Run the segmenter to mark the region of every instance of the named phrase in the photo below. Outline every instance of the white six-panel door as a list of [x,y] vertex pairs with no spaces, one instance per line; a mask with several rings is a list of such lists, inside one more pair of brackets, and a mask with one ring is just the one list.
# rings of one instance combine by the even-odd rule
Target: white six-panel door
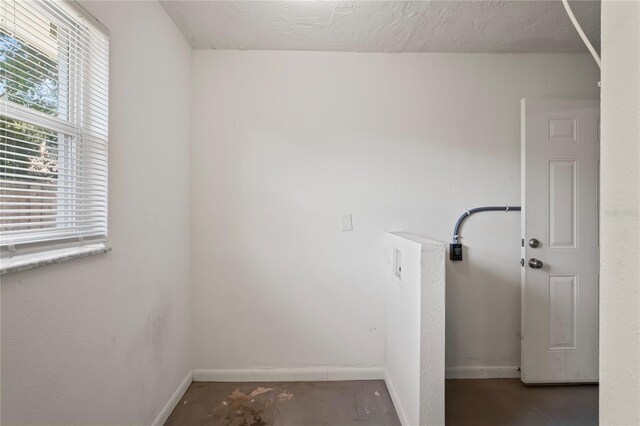
[[[522,122],[522,255],[524,262],[522,269],[522,381],[526,383],[563,383],[596,382],[598,378],[598,293],[599,267],[598,215],[599,145],[599,100],[551,99],[522,99]],[[530,246],[529,239],[537,239],[538,246],[533,242]]]

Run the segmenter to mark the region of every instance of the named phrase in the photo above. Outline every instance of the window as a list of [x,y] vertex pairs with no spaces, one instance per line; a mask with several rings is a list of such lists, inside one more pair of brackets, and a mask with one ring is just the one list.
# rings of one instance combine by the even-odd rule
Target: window
[[59,1],[31,1],[1,0],[0,5],[0,255],[5,258],[17,255],[92,244],[107,241],[107,152],[108,130],[108,38],[105,30],[74,3]]

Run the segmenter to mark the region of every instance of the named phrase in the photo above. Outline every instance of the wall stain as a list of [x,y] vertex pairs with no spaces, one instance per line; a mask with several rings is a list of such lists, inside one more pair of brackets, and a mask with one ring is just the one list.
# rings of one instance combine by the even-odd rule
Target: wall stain
[[166,351],[167,343],[169,336],[169,328],[172,320],[173,308],[173,303],[168,294],[163,294],[162,299],[152,311],[147,314],[144,335],[144,345],[147,351],[149,351],[154,360],[159,363],[163,361],[163,356]]

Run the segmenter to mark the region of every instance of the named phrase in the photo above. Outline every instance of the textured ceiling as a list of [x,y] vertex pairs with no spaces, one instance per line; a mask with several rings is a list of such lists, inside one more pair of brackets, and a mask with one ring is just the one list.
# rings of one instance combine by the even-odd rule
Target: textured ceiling
[[[161,3],[194,48],[279,50],[402,52],[587,52],[567,16],[560,0],[510,1],[506,0],[494,1],[195,1],[161,1]],[[600,31],[600,1],[572,0],[571,7],[593,44],[599,47]]]

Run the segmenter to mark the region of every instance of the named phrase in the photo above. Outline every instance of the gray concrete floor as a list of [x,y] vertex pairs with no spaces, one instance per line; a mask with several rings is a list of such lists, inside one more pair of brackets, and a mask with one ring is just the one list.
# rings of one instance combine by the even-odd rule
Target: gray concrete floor
[[[245,383],[193,382],[164,425],[171,426],[222,425],[234,426],[329,425],[333,426],[364,425],[396,426],[400,424],[384,381],[345,381],[341,382],[291,382]],[[446,380],[446,426],[547,426],[551,425],[586,426],[598,424],[598,387],[594,385],[576,386],[543,386],[527,387],[518,379],[489,379],[485,380]]]
[[481,380],[447,380],[445,393],[446,405],[446,426],[498,426],[502,425],[525,426],[546,426],[550,425],[575,426],[598,425],[598,385],[562,386],[526,386],[518,379],[483,379]]
[[383,381],[343,381],[339,382],[283,382],[241,383],[193,382],[164,425],[170,426],[221,425],[229,426],[332,425],[338,426],[355,425],[395,426],[400,424],[387,389]]

